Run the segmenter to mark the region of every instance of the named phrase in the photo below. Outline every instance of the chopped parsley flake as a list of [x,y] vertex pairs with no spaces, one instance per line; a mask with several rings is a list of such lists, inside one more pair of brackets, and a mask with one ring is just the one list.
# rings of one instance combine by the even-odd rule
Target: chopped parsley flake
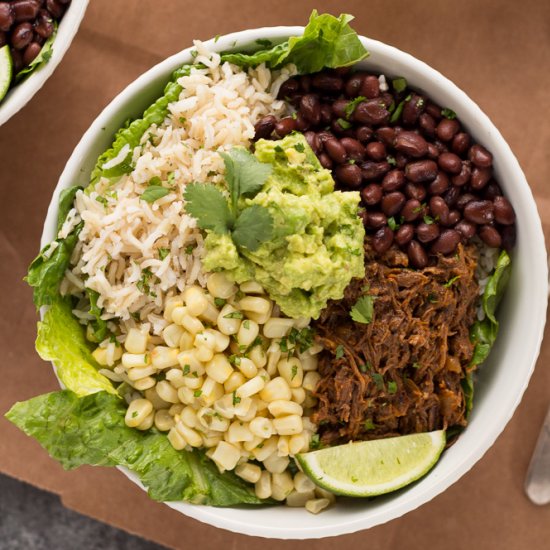
[[450,120],[454,119],[457,117],[456,113],[452,110],[448,108],[443,108],[441,112],[442,116]]
[[222,298],[215,298],[214,301],[216,307],[221,308],[226,304],[226,300]]
[[396,382],[392,381],[389,381],[387,385],[388,392],[391,394],[395,394],[397,391],[397,386]]
[[224,314],[224,318],[231,319],[243,319],[244,316],[242,312],[240,311],[233,311],[229,313],[225,315]]
[[344,349],[342,345],[338,345],[335,352],[335,357],[337,360],[342,358],[344,355]]

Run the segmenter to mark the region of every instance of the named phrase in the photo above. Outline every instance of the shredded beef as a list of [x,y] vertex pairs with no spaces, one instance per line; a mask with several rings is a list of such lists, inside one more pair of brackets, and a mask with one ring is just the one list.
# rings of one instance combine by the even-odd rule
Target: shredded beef
[[[419,270],[408,268],[408,256],[394,247],[381,257],[376,255],[367,240],[365,247],[365,261],[366,271],[364,280],[355,280],[347,287],[343,300],[331,302],[315,325],[318,337],[325,349],[320,358],[319,371],[321,379],[314,393],[319,400],[312,419],[318,424],[322,443],[333,444],[434,430],[466,425],[464,396],[461,384],[471,366],[473,346],[469,338],[469,329],[474,321],[479,290],[475,277],[478,253],[474,245],[459,245],[456,255],[448,257],[439,256],[435,265]],[[352,321],[350,311],[361,296],[371,296],[373,300],[373,315],[369,324]]]

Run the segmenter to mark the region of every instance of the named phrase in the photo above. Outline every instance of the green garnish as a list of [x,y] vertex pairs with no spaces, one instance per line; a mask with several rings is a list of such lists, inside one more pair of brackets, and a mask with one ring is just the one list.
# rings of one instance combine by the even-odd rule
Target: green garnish
[[388,225],[392,231],[394,231],[399,228],[399,224],[396,221],[394,217],[390,217],[387,221]]
[[185,364],[183,368],[183,375],[186,375],[190,373],[190,366],[189,364]]
[[393,156],[389,155],[386,158],[386,162],[392,166],[396,166],[397,162],[395,158]]
[[397,383],[393,381],[391,381],[387,383],[387,385],[388,393],[393,394],[395,394],[397,391]]
[[296,377],[298,370],[298,369],[297,365],[293,365],[291,369],[291,380],[293,380],[295,376]]
[[319,449],[320,445],[320,439],[319,434],[316,433],[311,436],[309,448],[314,450],[317,449]]
[[424,223],[430,225],[434,223],[434,219],[431,216],[425,215],[423,218]]
[[258,205],[241,208],[239,204],[239,198],[251,198],[259,192],[272,171],[272,166],[257,160],[255,156],[242,148],[234,148],[228,153],[220,153],[224,160],[226,171],[225,177],[229,188],[229,202],[218,188],[210,184],[194,183],[187,185],[185,193],[186,207],[187,212],[196,219],[200,228],[219,234],[231,234],[233,240],[236,245],[254,251],[264,242],[271,238],[273,230],[273,221],[267,209]]
[[421,367],[422,366],[418,363],[414,362],[412,365],[412,368],[416,369],[420,369]]
[[[348,120],[352,115],[356,108],[358,104],[367,99],[366,97],[362,96],[358,96],[358,97],[351,100],[345,108],[345,115]],[[340,120],[342,119],[337,119]]]
[[200,397],[202,394],[202,390],[195,390],[193,394],[196,398]]
[[373,422],[372,419],[368,418],[364,423],[364,430],[368,431],[373,430],[377,427],[376,426]]
[[460,279],[460,276],[458,275],[454,277],[453,277],[445,283],[443,285],[444,287],[449,288],[459,279]]
[[442,116],[450,120],[452,120],[456,118],[457,117],[456,113],[452,110],[448,108],[443,108],[441,112]]
[[335,357],[337,360],[342,358],[344,355],[344,349],[342,345],[338,345],[335,351]]
[[338,118],[337,121],[337,122],[341,127],[341,128],[345,130],[351,128],[352,126],[352,124],[346,120],[342,118]]
[[246,319],[243,323],[244,328],[247,330],[251,329],[250,328],[250,320]]
[[215,298],[214,301],[216,307],[221,308],[225,305],[227,301],[225,299],[221,298]]
[[372,320],[373,315],[374,297],[367,295],[359,298],[356,303],[351,309],[350,314],[351,318],[356,322],[364,324],[369,324]]
[[224,314],[224,318],[231,319],[243,319],[244,316],[242,312],[240,311],[233,311],[229,313],[225,315]]
[[378,373],[371,373],[370,375],[377,388],[381,390],[382,389],[384,388],[384,380],[382,375]]
[[187,255],[191,255],[196,247],[196,245],[192,244],[193,245],[189,245],[185,248],[185,252]]
[[159,257],[162,261],[163,260],[169,255],[170,251],[170,249],[168,248],[160,248],[158,249]]
[[305,148],[303,144],[301,143],[297,143],[294,145],[294,149],[299,152],[303,153],[305,150]]
[[233,397],[232,401],[233,405],[239,404],[241,402],[241,398],[237,396],[235,390],[233,393]]
[[393,79],[392,82],[392,86],[395,92],[399,93],[404,92],[407,86],[407,80],[402,77],[398,77],[400,78]]
[[366,373],[372,370],[372,366],[368,362],[364,364],[362,364],[359,366],[359,370],[364,373]]
[[164,197],[169,194],[169,190],[159,185],[151,185],[141,194],[140,198],[148,203],[152,203],[159,199]]

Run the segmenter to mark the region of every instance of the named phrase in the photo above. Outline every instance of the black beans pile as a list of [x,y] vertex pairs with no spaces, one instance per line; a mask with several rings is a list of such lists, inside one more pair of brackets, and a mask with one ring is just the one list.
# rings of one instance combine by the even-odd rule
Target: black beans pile
[[54,21],[61,19],[71,0],[9,0],[0,2],[0,47],[9,44],[14,66],[15,74],[31,63],[38,55],[46,39],[50,37],[54,31]]
[[452,111],[439,107],[424,95],[409,88],[403,78],[388,83],[388,91],[381,91],[379,76],[360,71],[355,72],[345,69],[290,78],[281,86],[279,98],[289,101],[296,109],[294,116],[277,119],[270,115],[259,120],[255,126],[256,138],[281,138],[294,131],[304,132],[306,139],[324,167],[331,170],[338,187],[344,190],[360,190],[364,210],[361,215],[375,251],[382,255],[395,244],[406,251],[413,266],[420,268],[428,266],[430,255],[453,253],[460,242],[467,242],[476,235],[489,246],[511,249],[515,242],[515,212],[493,177],[491,153],[472,140]]

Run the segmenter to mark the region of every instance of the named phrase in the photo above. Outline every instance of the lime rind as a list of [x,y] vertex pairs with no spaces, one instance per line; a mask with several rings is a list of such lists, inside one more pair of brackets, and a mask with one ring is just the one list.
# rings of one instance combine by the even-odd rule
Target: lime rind
[[445,430],[370,441],[354,442],[295,456],[304,472],[319,486],[335,494],[356,497],[368,497],[381,495],[401,488],[417,480],[431,470],[438,460],[446,444]]
[[0,101],[4,98],[8,91],[11,83],[13,71],[13,63],[10,51],[7,44],[0,48]]

